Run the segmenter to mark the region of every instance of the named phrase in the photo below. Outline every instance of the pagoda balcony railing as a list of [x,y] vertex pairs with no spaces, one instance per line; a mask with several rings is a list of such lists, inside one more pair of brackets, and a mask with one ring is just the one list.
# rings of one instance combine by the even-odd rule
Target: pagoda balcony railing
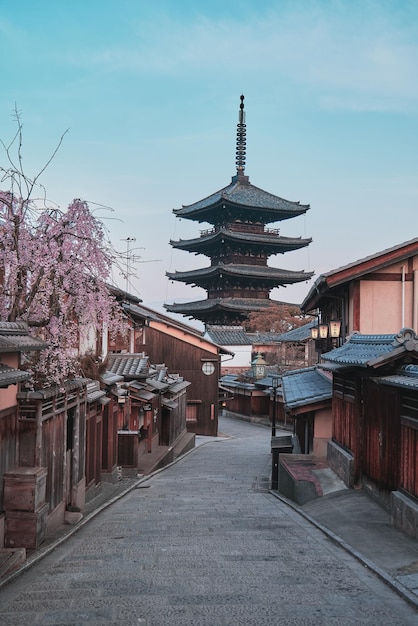
[[[231,231],[249,233],[276,235],[280,235],[280,229],[276,228],[270,228],[272,229],[265,228],[259,225],[241,224],[234,223],[232,224],[224,224],[223,227],[224,228]],[[200,230],[200,236],[205,236],[214,234],[220,229],[215,227],[210,229]]]

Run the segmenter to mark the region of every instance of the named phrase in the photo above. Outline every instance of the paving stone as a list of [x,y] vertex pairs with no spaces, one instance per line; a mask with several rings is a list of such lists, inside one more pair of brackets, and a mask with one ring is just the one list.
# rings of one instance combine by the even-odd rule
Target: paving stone
[[221,428],[232,436],[226,440],[211,439],[175,463],[147,480],[148,489],[134,489],[102,511],[47,556],[0,590],[0,626],[51,624],[147,626],[305,626],[396,625],[408,626],[417,623],[417,613],[375,575],[286,504],[269,493],[265,486],[271,461],[269,449],[270,429],[225,419]]

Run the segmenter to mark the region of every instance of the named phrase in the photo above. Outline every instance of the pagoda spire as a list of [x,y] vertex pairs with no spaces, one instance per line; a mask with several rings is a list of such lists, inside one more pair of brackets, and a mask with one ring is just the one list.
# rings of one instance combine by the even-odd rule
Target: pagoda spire
[[236,164],[237,174],[232,178],[233,182],[239,181],[248,182],[248,178],[245,174],[246,148],[246,126],[245,122],[244,99],[244,94],[239,97],[241,101],[240,105],[239,116],[237,127],[236,154]]

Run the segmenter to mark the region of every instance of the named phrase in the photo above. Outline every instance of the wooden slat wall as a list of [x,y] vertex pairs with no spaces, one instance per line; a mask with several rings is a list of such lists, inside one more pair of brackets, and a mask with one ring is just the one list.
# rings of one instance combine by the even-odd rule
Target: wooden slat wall
[[16,425],[17,421],[17,414],[16,407],[0,411],[0,510],[4,509],[3,506],[4,473],[16,464],[16,441],[17,437],[16,433],[17,429]]
[[400,487],[409,493],[413,496],[418,498],[418,394],[411,391],[401,393],[401,441],[400,472]]
[[[146,327],[144,334],[136,336],[136,349],[149,355],[153,363],[165,363],[171,372],[178,373],[191,383],[187,390],[187,397],[189,401],[200,400],[198,423],[188,422],[187,426],[188,430],[204,435],[216,435],[218,426],[218,382],[220,374],[219,365],[216,354],[210,353],[204,349],[173,336],[161,332],[151,327]],[[202,372],[202,363],[206,358],[215,364],[215,372],[207,377]]]
[[418,429],[402,425],[401,428],[401,451],[400,487],[405,490],[413,496],[418,498]]
[[46,485],[46,500],[52,510],[61,502],[64,496],[64,473],[63,461],[65,454],[64,444],[65,440],[64,429],[66,425],[65,418],[65,411],[61,412],[43,421],[42,428],[42,466],[48,469]]
[[378,385],[371,381],[367,381],[364,388],[364,435],[363,458],[363,471],[365,475],[375,481],[377,485],[388,491],[397,489],[399,485],[399,459],[400,439],[399,394],[394,388]]
[[333,401],[333,438],[336,442],[352,452],[355,455],[357,451],[355,432],[354,426],[355,418],[355,407],[354,403],[334,396]]

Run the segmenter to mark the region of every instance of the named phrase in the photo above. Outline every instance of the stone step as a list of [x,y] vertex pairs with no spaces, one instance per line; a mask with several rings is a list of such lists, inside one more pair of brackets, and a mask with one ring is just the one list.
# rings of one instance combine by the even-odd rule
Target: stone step
[[21,564],[25,562],[26,558],[26,548],[0,548],[0,578],[6,574],[14,569],[17,569]]

